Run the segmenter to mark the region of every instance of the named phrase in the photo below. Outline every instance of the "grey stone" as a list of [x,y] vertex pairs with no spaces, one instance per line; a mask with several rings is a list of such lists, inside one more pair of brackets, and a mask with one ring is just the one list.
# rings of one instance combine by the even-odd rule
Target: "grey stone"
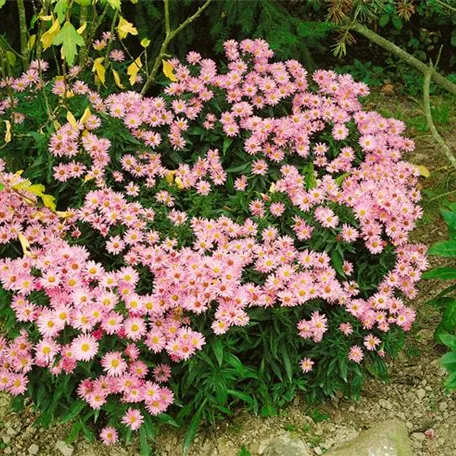
[[382,399],[379,400],[379,405],[383,408],[388,410],[392,410],[393,406],[390,401]]
[[72,456],[72,455],[74,451],[73,447],[67,444],[66,442],[60,440],[56,442],[55,447],[63,456]]
[[416,391],[416,394],[419,400],[425,399],[424,398],[426,395],[426,391],[423,389],[421,388]]
[[263,456],[311,456],[311,452],[307,444],[302,440],[298,438],[292,437],[288,433],[278,437],[271,441],[264,451]]
[[424,433],[416,432],[411,435],[412,439],[414,439],[418,441],[422,441],[426,440],[426,437]]
[[406,426],[400,420],[389,420],[361,433],[357,438],[327,453],[326,456],[413,456]]
[[32,444],[28,449],[28,453],[31,455],[37,455],[39,451],[39,446],[36,444]]

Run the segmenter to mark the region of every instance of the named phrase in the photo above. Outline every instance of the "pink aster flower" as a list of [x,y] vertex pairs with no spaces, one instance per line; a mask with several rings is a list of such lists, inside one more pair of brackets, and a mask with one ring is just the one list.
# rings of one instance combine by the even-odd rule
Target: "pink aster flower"
[[129,408],[124,416],[122,417],[121,422],[134,431],[140,428],[144,420],[143,416],[142,415],[139,410],[131,408]]
[[110,445],[116,443],[118,440],[118,433],[116,429],[112,427],[108,426],[102,429],[100,433],[100,437],[102,441],[105,445]]
[[356,345],[355,345],[351,347],[348,355],[348,359],[355,362],[359,364],[362,360],[364,356],[362,349],[362,348]]
[[73,340],[72,345],[72,350],[74,354],[75,359],[79,361],[88,361],[94,357],[97,354],[99,345],[97,341],[93,336],[89,335],[81,335]]
[[307,358],[303,358],[300,363],[301,368],[304,373],[308,373],[308,372],[312,371],[314,363],[311,359],[306,357]]

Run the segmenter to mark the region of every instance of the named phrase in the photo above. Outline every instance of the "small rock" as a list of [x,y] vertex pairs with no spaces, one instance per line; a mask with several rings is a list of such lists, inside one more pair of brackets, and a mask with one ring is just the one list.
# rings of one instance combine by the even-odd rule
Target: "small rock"
[[55,447],[63,456],[72,456],[72,455],[74,451],[73,447],[67,444],[66,442],[60,440],[56,442]]
[[39,446],[36,444],[32,444],[28,449],[28,453],[31,455],[37,455],[39,451]]
[[426,396],[426,391],[423,389],[421,388],[416,391],[416,395],[420,401],[421,400],[425,398],[424,397]]
[[289,433],[288,433],[274,439],[266,448],[264,452],[264,456],[311,456],[310,450],[306,443],[302,440],[298,438],[291,437]]
[[414,433],[412,433],[411,437],[416,440],[418,441],[422,441],[426,440],[426,437],[424,433],[416,432]]
[[3,435],[2,438],[3,443],[7,445],[9,445],[10,444],[12,439],[10,435]]
[[313,449],[314,453],[319,456],[323,455],[323,451],[320,447],[316,447],[314,448]]
[[387,400],[383,399],[380,399],[379,401],[379,405],[383,408],[387,409],[388,410],[392,410],[393,406],[391,402]]
[[445,402],[441,402],[439,405],[439,410],[442,412],[446,411],[448,408],[448,404]]
[[408,432],[405,424],[398,420],[389,420],[361,433],[358,437],[347,443],[327,453],[327,456],[397,456],[413,456],[412,450],[408,436]]

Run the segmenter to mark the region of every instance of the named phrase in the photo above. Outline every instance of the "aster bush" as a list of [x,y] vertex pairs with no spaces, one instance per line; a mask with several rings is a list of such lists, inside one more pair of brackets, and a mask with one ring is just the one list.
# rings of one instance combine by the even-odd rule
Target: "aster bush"
[[421,215],[417,168],[401,159],[402,153],[413,150],[413,142],[403,136],[404,123],[364,110],[359,98],[368,94],[368,87],[349,76],[320,70],[310,75],[298,61],[273,62],[273,53],[263,40],[226,41],[226,60],[219,64],[191,51],[184,62],[173,59],[165,64],[168,80],[160,92],[149,98],[132,91],[90,86],[86,73],[72,72],[65,78],[46,78],[47,63],[35,60],[28,71],[16,79],[4,79],[1,84],[0,118],[4,137],[0,179],[1,311],[4,337],[0,342],[0,388],[16,396],[15,406],[31,397],[45,426],[55,419],[74,422],[70,439],[81,433],[91,439],[95,429],[107,445],[138,430],[144,453],[160,422],[177,425],[190,419],[186,448],[199,422],[232,414],[238,404],[263,415],[273,414],[301,389],[309,401],[340,391],[348,396],[359,396],[365,371],[386,378],[385,356],[396,354],[416,315],[403,299],[416,296],[415,286],[427,264],[425,246],[408,243],[408,235]]

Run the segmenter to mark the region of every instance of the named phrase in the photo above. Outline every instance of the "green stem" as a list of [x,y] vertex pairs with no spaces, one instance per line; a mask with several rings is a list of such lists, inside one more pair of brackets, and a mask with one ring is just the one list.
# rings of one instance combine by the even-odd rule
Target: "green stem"
[[354,23],[350,28],[391,53],[403,60],[409,65],[413,67],[425,75],[429,73],[431,78],[438,84],[451,93],[456,95],[456,85],[440,74],[432,67],[430,67],[421,61],[411,55],[390,41],[386,39],[362,25],[358,23]]
[[22,64],[24,71],[27,69],[28,63],[28,50],[27,46],[28,42],[28,31],[27,26],[25,9],[24,0],[17,0],[17,4],[19,20],[20,30],[20,45],[22,60]]
[[208,7],[212,0],[207,0],[193,15],[189,17],[174,30],[171,31],[169,19],[169,0],[164,0],[165,8],[165,28],[166,34],[158,55],[155,60],[151,71],[141,91],[141,95],[145,94],[149,88],[155,81],[156,76],[163,58],[166,56],[169,43],[173,40],[175,36],[179,33],[192,22],[200,16],[204,10]]
[[424,108],[426,119],[429,129],[434,139],[441,148],[450,162],[452,166],[456,169],[456,159],[449,147],[445,142],[438,132],[434,124],[432,116],[430,101],[430,84],[432,72],[433,72],[435,67],[431,66],[424,76],[423,97],[424,104]]

